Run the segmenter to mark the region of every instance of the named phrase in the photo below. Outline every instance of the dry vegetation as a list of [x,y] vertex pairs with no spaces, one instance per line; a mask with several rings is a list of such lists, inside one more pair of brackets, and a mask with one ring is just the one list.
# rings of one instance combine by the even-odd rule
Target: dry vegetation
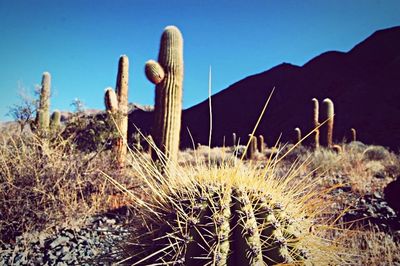
[[[33,134],[10,134],[2,132],[1,136],[0,149],[0,220],[1,242],[12,243],[17,235],[34,231],[53,231],[58,227],[78,220],[84,222],[84,218],[128,203],[129,198],[120,193],[117,188],[106,180],[101,172],[105,172],[130,190],[134,190],[144,195],[145,188],[136,176],[134,164],[122,172],[114,168],[112,154],[106,150],[91,152],[83,152],[78,150],[71,139],[63,139],[58,136],[50,138],[41,138]],[[351,190],[338,196],[334,193],[326,192],[326,199],[337,204],[328,207],[331,214],[336,217],[343,215],[343,210],[351,206],[351,202],[345,198],[357,198],[380,191],[400,173],[398,156],[379,146],[367,146],[358,142],[342,145],[343,152],[339,154],[325,149],[316,151],[303,147],[297,147],[286,157],[277,164],[276,174],[285,175],[295,162],[297,166],[296,178],[315,180],[322,191],[337,185],[348,185]],[[350,223],[342,224],[340,218],[337,226],[345,228],[336,232],[344,242],[347,252],[343,255],[352,265],[393,265],[400,262],[399,242],[391,233],[378,231],[374,226],[355,229],[354,224]],[[227,161],[233,164],[241,162],[233,154],[240,152],[231,147],[210,149],[201,145],[195,150],[189,149],[180,153],[179,164],[185,169],[197,164],[209,164],[220,165]],[[263,169],[267,160],[267,154],[258,154],[255,160],[246,163],[256,164]],[[274,155],[276,151],[267,150],[265,153]],[[277,158],[285,152],[281,151]]]
[[127,171],[122,173],[112,167],[113,163],[109,151],[85,153],[78,150],[71,139],[64,140],[58,136],[50,138],[42,138],[30,133],[24,135],[3,133],[0,137],[0,202],[0,225],[1,241],[6,243],[13,242],[15,238],[25,232],[40,231],[44,230],[50,232],[59,226],[74,222],[78,219],[84,221],[86,217],[106,210],[120,204],[118,201],[123,201],[117,189],[106,181],[99,171],[103,171],[117,177],[126,187],[133,188],[138,185],[134,176]]

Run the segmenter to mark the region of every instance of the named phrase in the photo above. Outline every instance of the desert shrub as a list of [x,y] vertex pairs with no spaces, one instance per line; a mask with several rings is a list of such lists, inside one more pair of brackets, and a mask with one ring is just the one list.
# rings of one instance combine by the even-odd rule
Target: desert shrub
[[341,159],[341,155],[336,153],[332,150],[323,148],[319,148],[321,149],[318,149],[312,153],[310,169],[318,169],[318,171],[323,172],[327,171],[331,172],[339,170],[341,167],[340,163],[339,163]]
[[6,242],[12,241],[15,237],[27,231],[52,229],[55,224],[59,224],[73,218],[84,217],[107,207],[107,193],[116,190],[108,184],[100,174],[98,170],[110,171],[109,155],[105,154],[91,153],[83,153],[75,149],[69,140],[41,138],[34,134],[24,135],[1,135],[0,141],[0,240]]
[[345,145],[345,147],[346,151],[354,153],[361,153],[369,147],[363,143],[359,141],[353,141]]
[[118,135],[113,122],[104,114],[93,116],[84,116],[80,114],[76,114],[67,121],[64,130],[61,135],[65,138],[71,138],[77,149],[86,152],[98,151],[102,149],[106,149],[110,148]]
[[369,146],[363,153],[363,158],[364,160],[373,161],[382,161],[388,158],[390,154],[388,150],[385,148],[381,146]]

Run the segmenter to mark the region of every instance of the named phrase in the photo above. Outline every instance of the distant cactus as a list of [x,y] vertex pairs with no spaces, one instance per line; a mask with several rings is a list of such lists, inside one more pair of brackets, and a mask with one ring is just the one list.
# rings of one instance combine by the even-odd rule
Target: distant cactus
[[352,137],[352,141],[357,141],[357,134],[356,129],[352,128],[351,129]]
[[327,98],[323,101],[327,106],[327,119],[329,119],[327,122],[327,145],[330,149],[333,145],[333,136],[334,118],[334,105],[331,99]]
[[115,121],[118,131],[118,136],[114,148],[116,155],[117,162],[120,167],[124,167],[126,159],[127,150],[128,120],[128,90],[129,68],[129,61],[127,55],[122,55],[119,60],[117,77],[116,86],[116,92],[110,87],[106,89],[104,99],[106,109],[108,113],[112,115]]
[[50,123],[50,129],[53,131],[57,131],[59,129],[61,122],[61,115],[60,111],[56,110],[52,113]]
[[297,137],[297,143],[300,143],[302,139],[302,134],[300,128],[297,127],[293,130],[295,130]]
[[36,116],[36,125],[37,129],[42,130],[46,130],[49,128],[50,120],[50,104],[51,76],[49,72],[44,72],[42,76],[41,90],[40,93],[39,105]]
[[317,99],[315,98],[312,99],[312,100],[314,104],[314,114],[313,121],[315,131],[314,138],[315,136],[315,148],[318,149],[320,145],[320,143],[319,139],[320,133],[319,128],[317,129],[315,129],[316,128],[320,126],[319,119],[319,103]]
[[263,135],[259,135],[258,140],[258,151],[262,154],[264,154],[265,148],[265,144]]
[[246,152],[246,158],[250,160],[253,159],[254,159],[255,155],[257,152],[257,138],[255,136],[249,135],[250,138],[249,141],[250,142]]
[[[161,38],[158,62],[151,60],[146,63],[145,70],[146,75],[149,80],[156,85],[155,102],[154,114],[155,118],[152,135],[155,144],[164,155],[169,163],[176,164],[178,155],[180,138],[182,103],[183,69],[183,39],[181,33],[177,27],[173,26],[167,26],[164,31]],[[155,151],[152,155],[153,160],[161,160]]]
[[233,145],[231,146],[236,147],[237,145],[237,137],[235,132],[233,132],[232,135],[232,141]]

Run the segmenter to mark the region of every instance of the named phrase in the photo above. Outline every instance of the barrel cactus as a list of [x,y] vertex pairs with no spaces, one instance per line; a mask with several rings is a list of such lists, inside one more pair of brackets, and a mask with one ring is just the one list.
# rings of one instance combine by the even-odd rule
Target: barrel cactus
[[218,166],[195,166],[188,169],[179,169],[171,176],[158,175],[154,179],[154,174],[158,170],[152,170],[147,163],[140,163],[144,166],[143,175],[153,176],[145,179],[149,186],[153,200],[143,201],[140,197],[135,198],[135,206],[143,216],[134,225],[142,224],[136,230],[125,251],[129,250],[132,255],[122,263],[137,265],[264,265],[287,264],[304,264],[327,265],[337,260],[331,241],[324,240],[320,233],[316,217],[318,206],[324,206],[318,200],[320,194],[315,192],[305,192],[305,188],[310,189],[309,184],[293,185],[295,181],[294,175],[283,181],[270,172],[244,164],[233,166],[226,164]]
[[[152,152],[152,159],[160,161],[165,160],[169,162],[169,165],[176,164],[178,155],[179,147],[181,123],[182,103],[183,71],[183,40],[182,35],[178,28],[174,26],[167,26],[164,31],[161,38],[158,62],[151,60],[146,63],[145,68],[145,73],[148,79],[156,85],[154,114],[155,118],[152,131],[152,136],[158,152]],[[164,155],[160,158],[161,153]]]

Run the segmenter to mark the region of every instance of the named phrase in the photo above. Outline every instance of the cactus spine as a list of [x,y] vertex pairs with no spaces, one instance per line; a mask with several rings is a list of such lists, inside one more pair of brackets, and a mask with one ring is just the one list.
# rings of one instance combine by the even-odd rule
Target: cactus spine
[[[160,206],[149,213],[147,224],[150,231],[146,235],[142,232],[131,240],[133,250],[131,260],[125,262],[136,265],[165,265],[169,264],[184,265],[239,265],[248,266],[284,264],[297,265],[335,265],[327,262],[333,257],[327,252],[322,252],[310,242],[315,241],[320,241],[320,237],[314,239],[310,231],[314,218],[310,217],[307,209],[293,191],[289,194],[279,191],[278,187],[282,184],[281,180],[272,181],[265,178],[265,173],[255,176],[253,172],[242,169],[214,169],[209,172],[199,172],[194,181],[190,176],[186,176],[191,182],[174,183],[174,178],[169,179],[168,188],[161,199]],[[179,180],[186,180],[180,176]]]
[[[181,33],[177,27],[173,26],[167,26],[164,31],[161,38],[158,62],[151,60],[146,63],[145,70],[145,74],[150,81],[156,85],[155,102],[155,106],[154,113],[155,117],[152,134],[155,144],[164,155],[169,163],[176,164],[178,155],[181,123],[182,101],[183,73],[183,39]],[[153,160],[160,160],[159,153],[152,153]]]
[[49,128],[50,120],[50,98],[51,80],[51,76],[49,72],[44,72],[42,76],[41,90],[40,93],[39,105],[36,116],[36,125],[37,129],[41,130],[45,130]]
[[327,98],[323,101],[327,106],[327,119],[329,119],[327,122],[327,145],[330,149],[333,145],[333,136],[334,118],[334,105],[331,99]]
[[61,121],[61,115],[60,111],[56,110],[52,113],[50,123],[50,129],[54,131],[57,131],[59,129]]
[[127,150],[128,120],[128,90],[129,68],[129,61],[127,55],[122,55],[119,60],[116,87],[115,91],[110,87],[106,88],[104,99],[106,109],[109,114],[114,118],[116,126],[118,130],[118,136],[115,143],[114,150],[116,155],[116,159],[119,167],[124,167],[126,159]]
[[352,141],[356,141],[357,139],[357,134],[356,129],[352,128],[351,127]]
[[315,98],[313,98],[312,101],[314,104],[313,115],[313,124],[315,132],[314,136],[315,140],[315,148],[318,149],[320,145],[319,139],[320,133],[319,129],[318,127],[320,126],[319,119],[319,103],[317,99]]
[[297,138],[297,143],[300,143],[302,139],[302,134],[300,128],[297,127],[293,130],[295,130]]
[[263,135],[259,135],[258,140],[258,151],[262,154],[264,154],[265,148],[265,144]]

